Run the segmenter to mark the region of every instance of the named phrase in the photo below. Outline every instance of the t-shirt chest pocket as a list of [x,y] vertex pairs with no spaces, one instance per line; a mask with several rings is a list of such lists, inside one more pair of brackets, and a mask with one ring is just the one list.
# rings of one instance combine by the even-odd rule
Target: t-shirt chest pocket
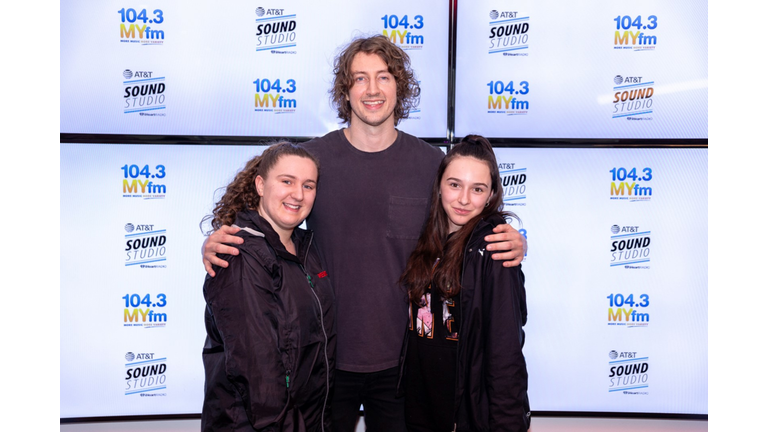
[[427,198],[411,198],[407,197],[389,196],[387,235],[388,238],[408,239],[418,239],[426,216],[428,202]]

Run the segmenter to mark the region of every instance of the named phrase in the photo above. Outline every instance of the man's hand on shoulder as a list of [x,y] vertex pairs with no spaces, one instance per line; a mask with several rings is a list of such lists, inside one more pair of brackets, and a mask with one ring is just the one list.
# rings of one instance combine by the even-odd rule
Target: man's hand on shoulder
[[486,249],[490,251],[500,251],[492,255],[492,259],[504,261],[503,265],[506,267],[513,267],[519,265],[523,260],[527,247],[527,241],[518,231],[508,224],[503,223],[496,226],[492,232],[496,233],[485,237],[485,241],[489,243]]
[[224,225],[212,234],[205,240],[201,252],[203,256],[203,263],[208,274],[212,277],[216,275],[213,269],[214,264],[223,268],[228,267],[228,262],[217,257],[217,254],[234,255],[239,255],[239,250],[235,247],[229,246],[226,244],[241,244],[245,241],[243,239],[234,235],[241,229],[232,226]]

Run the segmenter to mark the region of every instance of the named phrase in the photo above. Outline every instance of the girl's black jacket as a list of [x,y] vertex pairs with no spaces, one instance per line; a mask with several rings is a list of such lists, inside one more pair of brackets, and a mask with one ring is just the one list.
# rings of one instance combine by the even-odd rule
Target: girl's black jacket
[[[505,431],[526,432],[530,425],[530,410],[527,392],[528,377],[525,359],[522,350],[525,340],[524,326],[527,320],[526,295],[524,285],[524,276],[520,266],[509,268],[503,267],[502,262],[491,260],[492,252],[486,251],[487,243],[483,238],[491,233],[496,224],[506,223],[501,216],[495,215],[478,223],[469,239],[464,252],[460,297],[461,318],[460,323],[455,383],[455,431]],[[406,336],[401,365],[405,365],[404,361],[408,342]],[[408,371],[403,368],[400,377]]]
[[292,237],[296,246],[297,257],[287,252],[271,225],[255,211],[245,211],[237,214],[235,225],[243,228],[237,235],[244,239],[239,255],[222,256],[230,263],[227,268],[215,267],[216,277],[207,276],[203,289],[206,302],[205,321],[207,333],[203,355],[205,371],[205,398],[202,413],[202,430],[257,431],[330,431],[329,395],[335,363],[334,298],[332,288],[316,248],[312,244],[313,233],[296,228]]

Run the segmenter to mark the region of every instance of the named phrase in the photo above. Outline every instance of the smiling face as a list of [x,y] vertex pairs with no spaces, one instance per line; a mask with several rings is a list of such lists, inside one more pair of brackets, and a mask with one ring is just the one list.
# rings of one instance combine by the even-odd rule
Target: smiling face
[[378,55],[358,52],[351,62],[350,71],[353,78],[353,85],[348,89],[347,100],[349,101],[352,113],[350,120],[350,127],[357,127],[363,124],[376,127],[386,123],[389,127],[394,128],[395,123],[393,114],[397,100],[397,85],[394,77],[388,70],[388,66]]
[[440,196],[442,207],[448,217],[449,223],[449,233],[455,232],[476,216],[480,214],[491,197],[491,174],[487,163],[472,157],[464,156],[458,156],[447,165],[440,183]]
[[315,199],[318,176],[318,169],[314,162],[308,158],[292,155],[284,155],[278,159],[274,166],[270,169],[265,178],[260,175],[255,178],[256,190],[260,197],[258,209],[260,215],[269,222],[282,239],[289,237],[293,230],[297,226],[307,217],[311,210]]

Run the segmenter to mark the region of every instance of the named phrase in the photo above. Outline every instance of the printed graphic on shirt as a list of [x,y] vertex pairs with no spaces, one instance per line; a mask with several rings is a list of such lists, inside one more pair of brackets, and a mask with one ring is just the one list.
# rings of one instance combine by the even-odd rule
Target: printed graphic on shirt
[[416,325],[416,330],[419,336],[430,338],[433,338],[433,315],[431,312],[431,293],[427,293],[421,297],[417,314]]
[[455,302],[453,299],[443,300],[443,323],[447,330],[447,334],[446,339],[451,340],[458,341],[458,327],[455,322],[454,318],[449,309],[449,307],[455,307]]
[[[434,338],[434,315],[431,311],[431,293],[425,293],[422,297],[419,303],[415,322],[417,334],[421,337]],[[442,300],[442,323],[445,330],[446,340],[458,341],[458,326],[451,311],[456,304],[454,299]],[[410,319],[410,330],[414,329],[413,313],[411,308]]]

